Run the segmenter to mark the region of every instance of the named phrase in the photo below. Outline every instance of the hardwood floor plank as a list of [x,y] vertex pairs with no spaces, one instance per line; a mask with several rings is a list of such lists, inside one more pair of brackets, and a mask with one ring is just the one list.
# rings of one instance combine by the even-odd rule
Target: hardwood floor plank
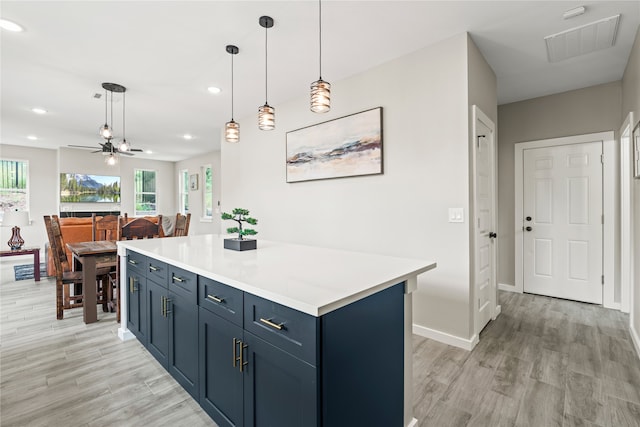
[[606,415],[608,420],[610,420],[608,425],[619,427],[638,427],[640,424],[640,405],[630,402],[626,402],[610,396],[606,396]]
[[550,427],[563,425],[564,413],[564,391],[558,388],[542,382],[531,380],[528,383],[525,393],[521,402],[515,426],[541,426]]
[[604,407],[604,396],[602,390],[602,383],[600,379],[574,372],[569,372],[567,380],[566,390],[565,413],[575,416],[597,424],[604,424],[605,420]]

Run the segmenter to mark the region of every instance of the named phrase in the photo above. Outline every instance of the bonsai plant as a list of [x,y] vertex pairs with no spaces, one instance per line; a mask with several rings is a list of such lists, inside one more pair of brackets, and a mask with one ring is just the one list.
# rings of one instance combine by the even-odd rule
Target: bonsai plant
[[244,250],[257,249],[256,240],[243,238],[246,236],[256,235],[257,231],[243,227],[243,222],[252,225],[256,225],[258,220],[249,216],[249,210],[240,208],[234,208],[231,214],[223,212],[221,216],[221,220],[232,220],[237,222],[239,226],[227,228],[227,233],[238,233],[238,237],[231,239],[224,239],[224,248],[242,251]]

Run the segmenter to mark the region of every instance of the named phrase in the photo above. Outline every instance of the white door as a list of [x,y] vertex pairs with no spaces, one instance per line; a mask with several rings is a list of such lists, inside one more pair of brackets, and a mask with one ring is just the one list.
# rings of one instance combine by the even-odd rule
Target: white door
[[477,109],[475,123],[475,187],[474,191],[475,199],[475,222],[474,226],[475,244],[475,263],[474,273],[476,304],[476,333],[478,334],[494,315],[495,310],[496,282],[495,277],[496,273],[495,262],[496,257],[495,242],[495,166],[495,147],[493,123]]
[[603,268],[602,243],[602,141],[529,149],[524,150],[523,179],[523,238],[524,251],[523,256],[524,291],[532,293],[593,303],[602,304],[602,280]]

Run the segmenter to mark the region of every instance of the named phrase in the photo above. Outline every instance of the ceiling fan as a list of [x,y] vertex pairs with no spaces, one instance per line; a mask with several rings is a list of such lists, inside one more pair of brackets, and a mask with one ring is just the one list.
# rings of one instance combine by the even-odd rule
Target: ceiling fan
[[[121,151],[116,147],[112,144],[111,140],[107,140],[105,143],[97,143],[102,147],[92,152],[93,153],[103,153],[104,155],[115,154],[120,154],[132,156],[135,154],[132,152],[143,152],[144,150],[136,148],[131,148],[127,151]],[[68,145],[70,147],[75,148],[92,149],[97,148],[93,146],[73,145]]]
[[[145,150],[132,148],[130,143],[127,142],[125,134],[125,96],[126,88],[120,84],[112,83],[102,83],[102,86],[105,90],[105,123],[100,129],[99,133],[105,141],[104,143],[97,143],[102,147],[94,152],[109,156],[110,164],[114,163],[116,154],[121,154],[130,156],[134,155],[133,152],[142,152]],[[122,126],[122,141],[117,148],[112,142],[113,136],[113,122],[111,127],[108,125],[107,104],[108,92],[111,92],[111,120],[113,121],[113,92],[123,93]],[[95,149],[96,147],[91,146],[67,145],[73,148],[80,148]]]

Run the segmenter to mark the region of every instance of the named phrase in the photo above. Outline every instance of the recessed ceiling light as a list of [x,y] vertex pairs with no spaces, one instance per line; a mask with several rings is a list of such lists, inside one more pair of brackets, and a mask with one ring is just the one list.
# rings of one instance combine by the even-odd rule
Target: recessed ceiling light
[[217,87],[212,86],[207,88],[208,91],[213,94],[219,94],[221,91],[221,89]]
[[146,154],[152,154],[154,153],[150,150],[145,151]]
[[11,21],[4,19],[0,19],[0,28],[5,29],[9,31],[16,32],[22,32],[23,28],[19,25]]
[[32,108],[32,112],[36,113],[37,114],[46,114],[47,112],[48,111],[42,108],[34,107],[36,108]]
[[184,134],[183,137],[186,140],[191,140],[193,138],[192,135],[188,134]]
[[38,140],[37,136],[33,135],[29,135],[28,134],[27,139],[32,140]]

